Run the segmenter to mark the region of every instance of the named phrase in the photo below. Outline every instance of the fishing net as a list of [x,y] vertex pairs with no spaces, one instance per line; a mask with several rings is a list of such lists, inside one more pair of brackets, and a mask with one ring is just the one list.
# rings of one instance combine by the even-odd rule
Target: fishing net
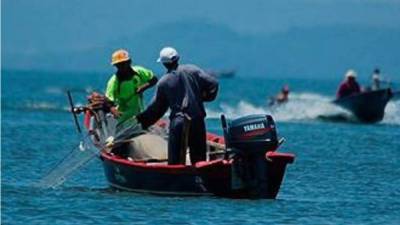
[[96,132],[98,139],[95,140],[92,133],[83,138],[82,139],[78,146],[75,147],[42,178],[38,182],[34,184],[35,187],[42,188],[55,188],[64,183],[66,179],[88,163],[94,158],[98,158],[101,149],[102,150],[114,148],[128,140],[144,133],[144,131],[134,118],[128,120],[123,123],[119,124],[116,123],[115,119],[106,115],[107,114],[100,113],[100,123],[96,123],[93,131]]
[[38,182],[34,184],[35,187],[42,188],[55,188],[60,185],[64,183],[68,177],[81,168],[98,155],[98,151],[94,147],[87,135],[87,137],[82,140],[79,145],[74,148],[60,161],[42,178]]

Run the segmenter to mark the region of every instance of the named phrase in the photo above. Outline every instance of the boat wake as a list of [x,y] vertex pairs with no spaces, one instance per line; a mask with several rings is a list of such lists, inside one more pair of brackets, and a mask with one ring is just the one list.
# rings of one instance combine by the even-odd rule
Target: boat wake
[[[230,118],[234,118],[251,114],[262,114],[266,113],[274,116],[275,120],[284,122],[297,121],[319,120],[337,122],[356,122],[356,119],[347,111],[331,103],[332,98],[330,97],[312,93],[292,93],[289,102],[282,104],[278,106],[268,107],[265,105],[258,105],[245,101],[241,101],[236,104],[220,103],[218,108],[208,108],[207,111],[208,118],[215,119],[219,119],[221,114],[225,114]],[[27,111],[64,112],[69,112],[69,107],[66,105],[60,105],[48,102],[40,102],[28,101],[16,105],[4,103],[3,105],[3,109]],[[400,99],[399,99],[389,101],[389,102],[385,110],[385,115],[383,121],[380,123],[392,125],[400,125]]]
[[[15,104],[7,102],[3,104],[3,110],[15,110],[29,112],[36,112],[34,111],[43,112],[69,112],[69,108],[67,105],[63,105],[51,102],[41,101],[26,101],[16,104]],[[77,105],[83,105],[79,103],[78,103]]]
[[[87,94],[97,90],[89,86],[81,89],[77,88],[48,87],[44,89],[44,93],[40,93],[40,95],[49,96],[52,98],[52,101],[41,100],[28,98],[25,96],[18,101],[10,100],[7,97],[2,103],[2,110],[14,110],[30,112],[34,111],[45,112],[69,112],[69,106],[60,103],[64,103],[66,93],[68,90],[73,93],[82,93]],[[84,102],[87,99],[83,98],[84,99],[79,99]],[[76,105],[82,105],[79,101]],[[61,97],[63,99],[58,99]]]
[[68,112],[69,110],[70,109],[66,106],[61,106],[56,104],[45,102],[25,102],[25,103],[18,105],[12,105],[8,107],[6,105],[5,109],[19,110],[24,111],[43,111],[62,112]]
[[[317,120],[337,122],[356,122],[357,120],[353,117],[351,113],[340,107],[331,103],[332,98],[330,97],[314,93],[292,93],[289,102],[279,105],[271,107],[263,106],[259,106],[245,101],[241,101],[233,106],[225,103],[221,103],[218,109],[208,109],[207,112],[208,118],[216,119],[220,117],[221,114],[224,114],[231,118],[235,118],[244,115],[265,113],[270,114],[278,121],[288,122],[293,121],[310,121]],[[400,100],[388,102],[385,112],[385,117],[382,123],[400,125]]]
[[394,101],[389,101],[385,109],[385,116],[382,122],[382,123],[387,124],[400,125],[400,99],[398,99]]

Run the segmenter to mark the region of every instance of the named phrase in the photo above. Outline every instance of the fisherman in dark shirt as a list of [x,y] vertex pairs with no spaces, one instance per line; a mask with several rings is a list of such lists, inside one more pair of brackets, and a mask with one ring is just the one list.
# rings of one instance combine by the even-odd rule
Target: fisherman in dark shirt
[[[156,94],[147,109],[143,112],[137,115],[137,119],[144,129],[148,128],[163,116],[169,108],[171,110],[169,118],[170,120],[168,149],[168,164],[178,164],[182,163],[182,155],[186,153],[186,147],[190,147],[190,158],[192,165],[197,162],[206,160],[206,129],[204,119],[206,115],[203,102],[212,101],[215,99],[218,91],[218,83],[216,79],[206,73],[195,65],[179,65],[179,54],[174,48],[166,47],[160,51],[160,57],[157,61],[162,63],[166,67],[167,71],[158,84]],[[190,123],[189,129],[186,129],[188,124],[186,123]]]
[[338,90],[336,95],[337,99],[341,98],[355,94],[360,93],[361,91],[360,87],[356,79],[357,76],[355,71],[351,70],[349,70],[345,75],[345,81],[342,82]]

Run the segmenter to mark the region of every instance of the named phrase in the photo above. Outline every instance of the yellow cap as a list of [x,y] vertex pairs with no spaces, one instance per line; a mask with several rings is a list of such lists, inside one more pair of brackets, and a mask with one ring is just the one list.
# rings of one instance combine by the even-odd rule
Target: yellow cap
[[114,65],[118,63],[124,62],[130,60],[129,54],[126,50],[122,49],[120,49],[116,51],[112,54],[112,57],[111,64]]

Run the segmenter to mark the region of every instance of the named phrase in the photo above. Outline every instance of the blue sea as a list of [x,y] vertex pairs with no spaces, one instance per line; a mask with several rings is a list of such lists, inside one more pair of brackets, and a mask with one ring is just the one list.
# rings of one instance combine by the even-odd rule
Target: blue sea
[[[221,89],[217,100],[207,105],[207,124],[209,131],[221,134],[219,117],[222,112],[230,119],[249,114],[270,113],[275,118],[280,136],[287,140],[279,151],[293,153],[297,156],[295,162],[288,166],[277,200],[236,200],[213,197],[166,197],[114,191],[107,184],[100,161],[95,159],[70,177],[61,185],[54,189],[37,188],[33,185],[78,144],[79,140],[68,106],[65,90],[71,90],[77,103],[83,104],[88,91],[103,90],[109,74],[91,73],[58,73],[31,71],[22,72],[2,71],[1,118],[1,224],[219,224],[400,224],[400,100],[389,101],[384,120],[376,124],[360,124],[353,120],[347,112],[331,104],[340,77],[336,80],[313,80],[270,77],[250,77],[240,73],[234,79],[220,79]],[[268,96],[274,95],[284,83],[291,86],[290,102],[278,108],[268,108]],[[154,92],[154,88],[145,94],[148,102]],[[334,119],[337,114],[344,115],[347,119]]]

